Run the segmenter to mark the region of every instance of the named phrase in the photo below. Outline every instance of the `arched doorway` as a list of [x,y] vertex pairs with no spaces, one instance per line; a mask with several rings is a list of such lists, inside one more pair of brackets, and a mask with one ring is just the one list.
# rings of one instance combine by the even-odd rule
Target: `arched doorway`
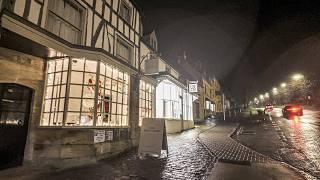
[[16,84],[0,83],[0,169],[3,169],[16,166],[22,165],[27,137],[29,120],[30,116],[30,109],[32,97],[32,89]]

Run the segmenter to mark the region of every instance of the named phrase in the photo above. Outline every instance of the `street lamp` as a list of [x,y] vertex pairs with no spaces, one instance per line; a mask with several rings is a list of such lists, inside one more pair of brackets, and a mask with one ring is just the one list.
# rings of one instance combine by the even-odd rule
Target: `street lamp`
[[265,98],[269,98],[269,96],[270,98],[269,93],[265,93]]
[[277,95],[278,93],[278,89],[277,88],[273,88],[272,91],[274,95]]
[[297,81],[302,79],[305,77],[303,75],[298,73],[299,74],[294,74],[292,77],[293,80]]
[[287,84],[285,83],[281,83],[281,87],[284,88],[286,88]]
[[262,94],[258,97],[262,100],[264,100],[264,96]]

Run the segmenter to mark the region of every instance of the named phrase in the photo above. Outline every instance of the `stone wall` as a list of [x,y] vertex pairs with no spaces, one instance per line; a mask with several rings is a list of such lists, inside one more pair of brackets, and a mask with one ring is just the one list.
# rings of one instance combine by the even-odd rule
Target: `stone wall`
[[28,87],[33,89],[33,101],[31,105],[31,117],[29,121],[29,131],[26,144],[25,151],[24,160],[33,160],[33,146],[34,134],[35,130],[39,123],[41,110],[43,93],[44,79],[45,64],[43,59],[38,58],[15,51],[8,49],[0,47],[0,83],[14,83]]

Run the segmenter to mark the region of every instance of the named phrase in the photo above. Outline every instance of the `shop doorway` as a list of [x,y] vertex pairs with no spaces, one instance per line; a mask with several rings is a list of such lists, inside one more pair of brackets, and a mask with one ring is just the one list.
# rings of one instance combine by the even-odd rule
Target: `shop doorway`
[[0,170],[3,169],[17,166],[22,165],[23,161],[24,153],[27,137],[29,120],[30,114],[30,110],[32,95],[32,89],[16,84],[0,83]]

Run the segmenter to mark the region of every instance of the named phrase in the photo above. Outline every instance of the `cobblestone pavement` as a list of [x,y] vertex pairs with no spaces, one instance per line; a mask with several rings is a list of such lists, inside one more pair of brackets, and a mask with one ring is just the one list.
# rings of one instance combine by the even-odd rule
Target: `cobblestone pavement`
[[168,136],[169,156],[167,157],[163,154],[160,159],[158,158],[151,158],[139,159],[137,155],[137,150],[131,151],[117,158],[104,160],[94,165],[90,165],[83,167],[68,169],[61,171],[52,171],[48,173],[30,174],[32,173],[22,174],[15,174],[12,176],[1,176],[0,172],[0,179],[13,179],[17,180],[21,179],[52,180],[60,179],[67,180],[100,180],[145,179],[149,179],[153,180],[160,179],[164,179],[168,180],[173,179],[193,180],[204,179],[208,177],[216,159],[211,155],[201,143],[199,143],[197,138],[199,133],[214,126],[214,122],[209,124],[199,126],[194,129],[181,133]]
[[199,135],[200,141],[204,143],[208,148],[219,160],[223,161],[244,162],[264,163],[267,162],[275,162],[271,159],[246,147],[231,138],[230,135],[234,132],[238,125],[239,124],[229,124],[225,125],[221,124],[218,128],[214,128],[203,133]]

